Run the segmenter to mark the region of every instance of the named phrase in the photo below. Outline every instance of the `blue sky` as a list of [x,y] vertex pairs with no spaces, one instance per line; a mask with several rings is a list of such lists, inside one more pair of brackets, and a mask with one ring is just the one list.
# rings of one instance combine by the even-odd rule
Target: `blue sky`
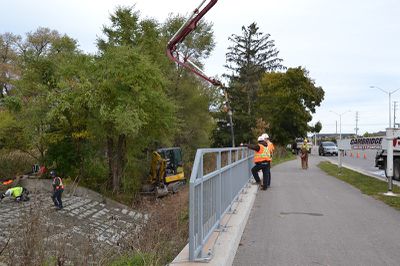
[[[280,52],[279,56],[284,59],[284,64],[289,67],[303,66],[310,72],[310,76],[318,86],[322,86],[325,91],[325,99],[317,111],[312,122],[321,121],[324,133],[333,133],[339,130],[339,116],[333,112],[340,114],[350,110],[342,116],[342,133],[355,133],[357,111],[359,133],[379,131],[389,126],[388,115],[389,110],[388,95],[377,89],[369,88],[374,85],[390,92],[400,87],[400,1],[392,0],[283,0],[271,1],[249,0],[245,2],[224,0],[219,0],[213,9],[204,18],[213,23],[217,45],[212,55],[206,62],[206,72],[211,75],[220,75],[224,72],[225,54],[229,45],[228,38],[231,34],[240,34],[242,26],[256,21],[262,32],[270,34]],[[109,14],[113,12],[118,5],[129,6],[136,5],[136,9],[140,11],[142,17],[151,17],[163,22],[170,13],[189,14],[200,4],[201,0],[139,0],[135,1],[117,0],[44,0],[38,1],[22,0],[3,1],[0,19],[0,33],[8,32],[23,35],[27,32],[36,30],[40,26],[50,28],[66,34],[77,40],[82,50],[93,53],[96,49],[94,44],[97,37],[101,35],[101,26],[109,23]],[[400,110],[400,91],[392,95],[392,101],[399,101],[397,110]],[[396,112],[397,122],[400,122],[400,112]]]

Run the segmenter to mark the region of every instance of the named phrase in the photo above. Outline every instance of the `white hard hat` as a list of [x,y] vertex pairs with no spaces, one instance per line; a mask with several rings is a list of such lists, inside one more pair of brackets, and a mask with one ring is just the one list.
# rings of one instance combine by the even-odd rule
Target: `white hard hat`
[[263,136],[259,136],[258,139],[258,141],[264,141],[264,137]]
[[260,136],[263,137],[265,139],[269,139],[269,135],[266,133],[264,133]]

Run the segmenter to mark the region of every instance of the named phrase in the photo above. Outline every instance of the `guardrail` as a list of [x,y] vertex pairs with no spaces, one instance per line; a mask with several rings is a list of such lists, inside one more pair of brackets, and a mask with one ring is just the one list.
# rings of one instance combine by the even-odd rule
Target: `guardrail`
[[205,259],[203,252],[203,247],[215,229],[219,227],[222,216],[230,210],[234,202],[250,179],[253,154],[251,150],[241,147],[242,148],[199,149],[197,151],[190,180],[189,245],[189,260],[192,261]]

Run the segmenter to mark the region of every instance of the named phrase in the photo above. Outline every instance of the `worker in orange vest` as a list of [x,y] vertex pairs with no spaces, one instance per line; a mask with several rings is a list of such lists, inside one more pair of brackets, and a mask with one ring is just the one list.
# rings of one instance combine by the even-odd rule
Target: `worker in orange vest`
[[270,154],[270,160],[269,171],[268,176],[269,174],[268,183],[268,187],[270,186],[271,180],[271,172],[270,172],[272,161],[273,155],[275,148],[274,144],[270,141],[269,135],[267,133],[263,133],[262,136],[267,144],[267,147]]
[[309,150],[307,142],[307,139],[304,139],[304,141],[302,145],[301,146],[300,153],[302,169],[308,169],[308,156]]
[[[268,144],[267,144],[262,136],[258,137],[258,144],[254,145],[251,144],[241,145],[246,147],[255,151],[254,160],[255,165],[251,170],[252,173],[255,180],[256,184],[259,184],[262,190],[266,190],[268,186],[269,183],[270,185],[269,169],[270,167],[271,157],[270,153],[268,149]],[[263,174],[263,183],[261,186],[261,180],[258,173],[261,170]]]
[[62,194],[64,190],[63,182],[62,181],[61,177],[57,176],[55,171],[53,169],[50,173],[50,175],[53,179],[52,185],[53,187],[53,193],[52,198],[55,206],[57,210],[61,210],[63,208],[62,199]]

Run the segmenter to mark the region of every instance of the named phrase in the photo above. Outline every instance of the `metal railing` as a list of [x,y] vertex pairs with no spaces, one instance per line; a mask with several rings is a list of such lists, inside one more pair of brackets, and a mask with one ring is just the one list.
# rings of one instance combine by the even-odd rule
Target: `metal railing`
[[243,148],[231,148],[201,149],[197,150],[190,181],[189,246],[189,260],[191,261],[208,259],[203,254],[203,246],[211,235],[220,225],[221,219],[225,213],[231,210],[232,205],[235,201],[248,182],[251,176],[252,157],[254,156],[252,151],[242,147]]

